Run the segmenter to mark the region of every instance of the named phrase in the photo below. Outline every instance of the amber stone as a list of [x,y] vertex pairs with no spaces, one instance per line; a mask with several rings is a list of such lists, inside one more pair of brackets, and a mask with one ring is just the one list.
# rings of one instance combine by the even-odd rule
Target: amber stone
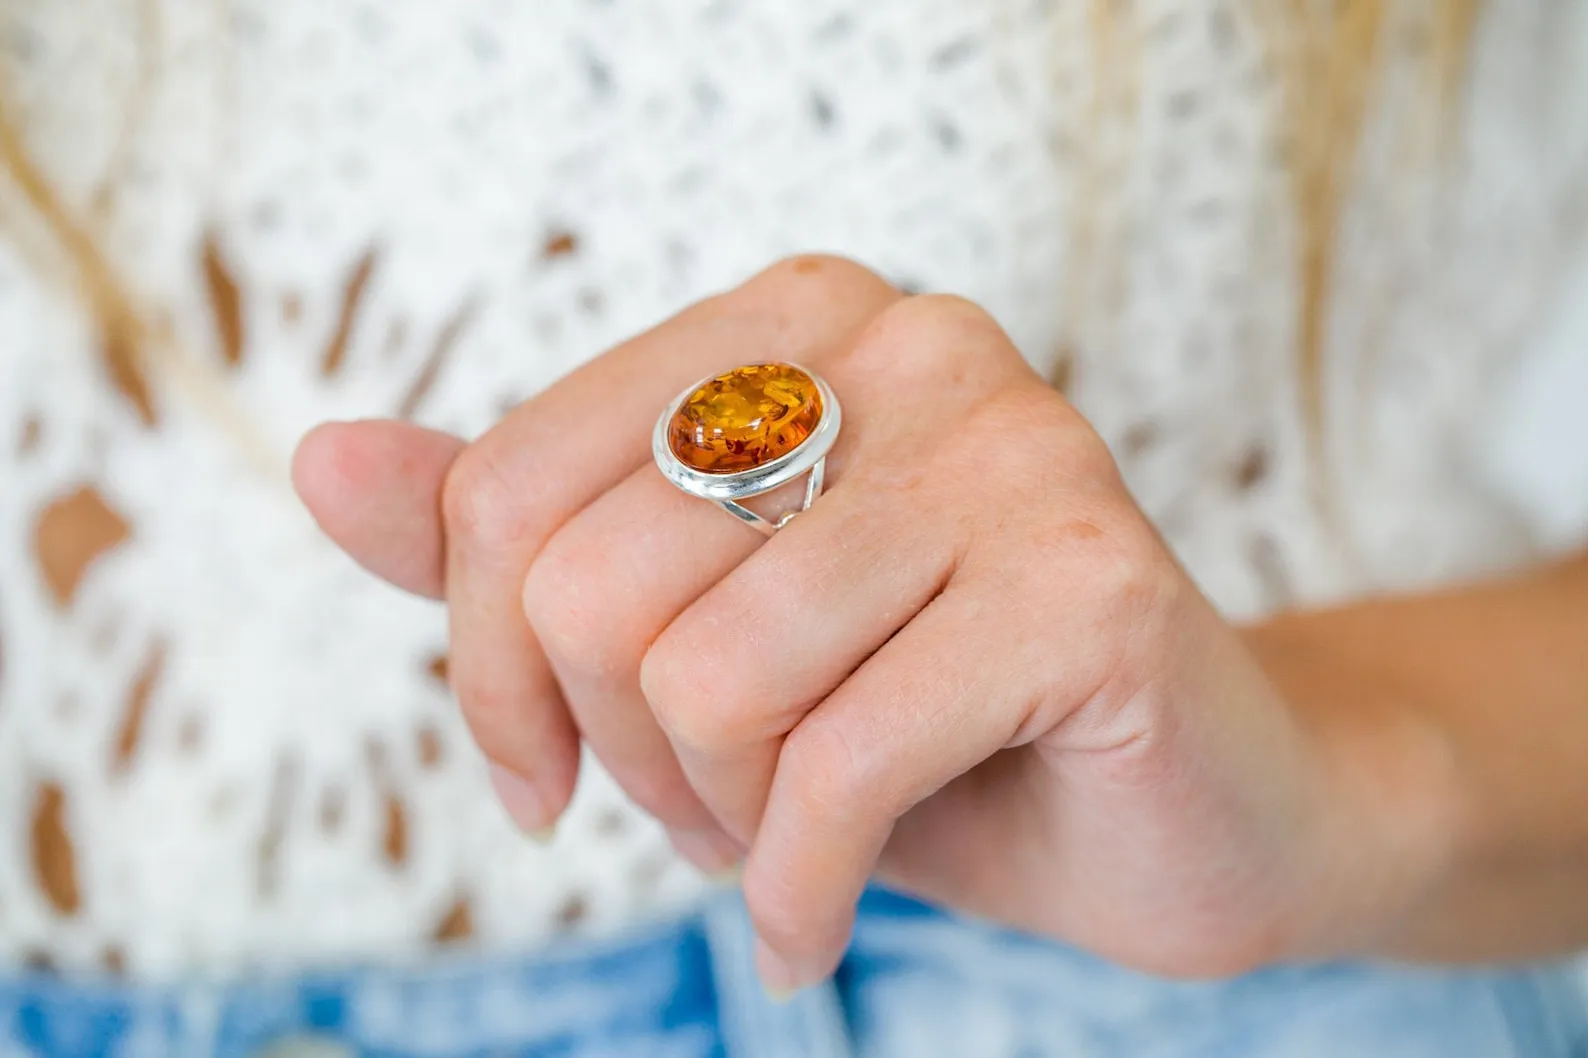
[[683,464],[704,473],[729,474],[760,467],[794,450],[814,432],[822,416],[822,402],[818,386],[809,374],[789,364],[767,363],[741,367],[711,379],[689,394],[671,420],[668,437],[673,452]]

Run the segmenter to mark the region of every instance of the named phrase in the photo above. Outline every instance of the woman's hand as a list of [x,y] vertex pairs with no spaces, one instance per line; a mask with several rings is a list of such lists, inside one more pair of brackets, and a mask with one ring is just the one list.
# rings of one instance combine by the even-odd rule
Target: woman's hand
[[[452,683],[510,810],[531,831],[551,825],[571,794],[582,737],[635,800],[667,824],[679,848],[707,870],[728,867],[747,850],[743,879],[769,986],[788,990],[820,980],[841,957],[859,893],[872,874],[959,908],[1060,937],[1135,967],[1189,976],[1234,972],[1273,958],[1330,953],[1362,943],[1416,894],[1439,855],[1437,798],[1424,796],[1422,733],[1302,713],[1280,697],[1247,650],[1178,568],[1122,485],[1105,446],[1073,408],[1030,369],[988,315],[957,298],[903,296],[868,271],[840,259],[802,258],[787,262],[600,357],[520,407],[473,444],[389,422],[325,426],[306,439],[294,468],[301,493],[330,535],[375,572],[406,588],[446,599],[452,621]],[[823,497],[770,540],[667,483],[650,460],[649,432],[667,400],[696,379],[756,360],[798,360],[827,377],[846,411]]]

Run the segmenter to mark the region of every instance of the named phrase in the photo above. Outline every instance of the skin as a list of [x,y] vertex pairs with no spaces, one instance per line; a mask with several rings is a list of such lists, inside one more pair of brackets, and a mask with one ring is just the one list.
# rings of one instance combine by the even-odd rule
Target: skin
[[[962,910],[1070,941],[1129,966],[1175,976],[1224,976],[1277,960],[1366,952],[1453,959],[1541,953],[1588,937],[1588,908],[1575,908],[1588,868],[1588,781],[1571,752],[1588,723],[1588,575],[1579,564],[1468,594],[1378,603],[1235,629],[1194,588],[1127,493],[1103,443],[1079,414],[1031,370],[985,312],[954,297],[905,297],[867,270],[837,258],[790,259],[601,356],[521,406],[473,443],[392,421],[324,425],[304,439],[293,467],[299,493],[329,535],[377,576],[448,604],[453,685],[504,804],[527,832],[550,828],[573,792],[581,739],[696,864],[713,873],[740,865],[765,983],[784,994],[831,973],[849,936],[857,897],[872,876]],[[797,360],[824,374],[845,403],[824,497],[770,540],[666,483],[650,460],[649,433],[662,406],[689,382],[763,358]]]

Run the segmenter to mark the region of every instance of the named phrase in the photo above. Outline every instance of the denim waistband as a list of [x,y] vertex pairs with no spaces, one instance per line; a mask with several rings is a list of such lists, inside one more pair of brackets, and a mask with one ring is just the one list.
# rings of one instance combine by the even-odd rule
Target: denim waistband
[[0,1058],[40,1055],[171,1058],[211,1054],[231,1058],[314,1058],[452,1055],[539,1058],[1192,1058],[1587,1058],[1588,1022],[1580,967],[1570,964],[1440,970],[1353,963],[1279,967],[1223,982],[1168,982],[1115,967],[1075,949],[947,915],[904,898],[873,890],[862,901],[852,946],[834,982],[778,1006],[763,996],[753,970],[753,938],[739,893],[726,893],[680,920],[605,943],[574,945],[527,957],[432,960],[421,965],[157,988],[34,977],[0,981]]
[[0,1058],[20,1047],[22,1054],[131,1058],[326,1056],[527,1055],[537,1058],[850,1058],[838,999],[830,988],[803,993],[784,1005],[766,999],[753,972],[753,940],[739,899],[726,895],[686,918],[611,942],[569,946],[529,958],[443,959],[411,967],[378,967],[298,976],[153,987],[67,980],[40,975],[0,982]]

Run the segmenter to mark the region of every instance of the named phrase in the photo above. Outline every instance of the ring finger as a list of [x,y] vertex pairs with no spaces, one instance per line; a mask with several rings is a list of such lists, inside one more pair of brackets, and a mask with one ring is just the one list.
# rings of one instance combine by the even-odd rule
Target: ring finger
[[[560,688],[523,611],[524,580],[541,548],[570,518],[646,462],[649,427],[658,407],[690,378],[724,369],[749,356],[805,357],[840,342],[900,295],[874,275],[846,261],[806,258],[786,263],[605,355],[518,409],[462,455],[449,477],[444,502],[447,526],[446,587],[451,621],[453,682],[469,724],[485,752],[511,780],[503,800],[518,806],[520,823],[536,828],[551,824],[571,793],[576,737]],[[689,831],[711,826],[710,816],[661,747],[641,729],[629,743],[594,746],[627,792],[675,831]]]

